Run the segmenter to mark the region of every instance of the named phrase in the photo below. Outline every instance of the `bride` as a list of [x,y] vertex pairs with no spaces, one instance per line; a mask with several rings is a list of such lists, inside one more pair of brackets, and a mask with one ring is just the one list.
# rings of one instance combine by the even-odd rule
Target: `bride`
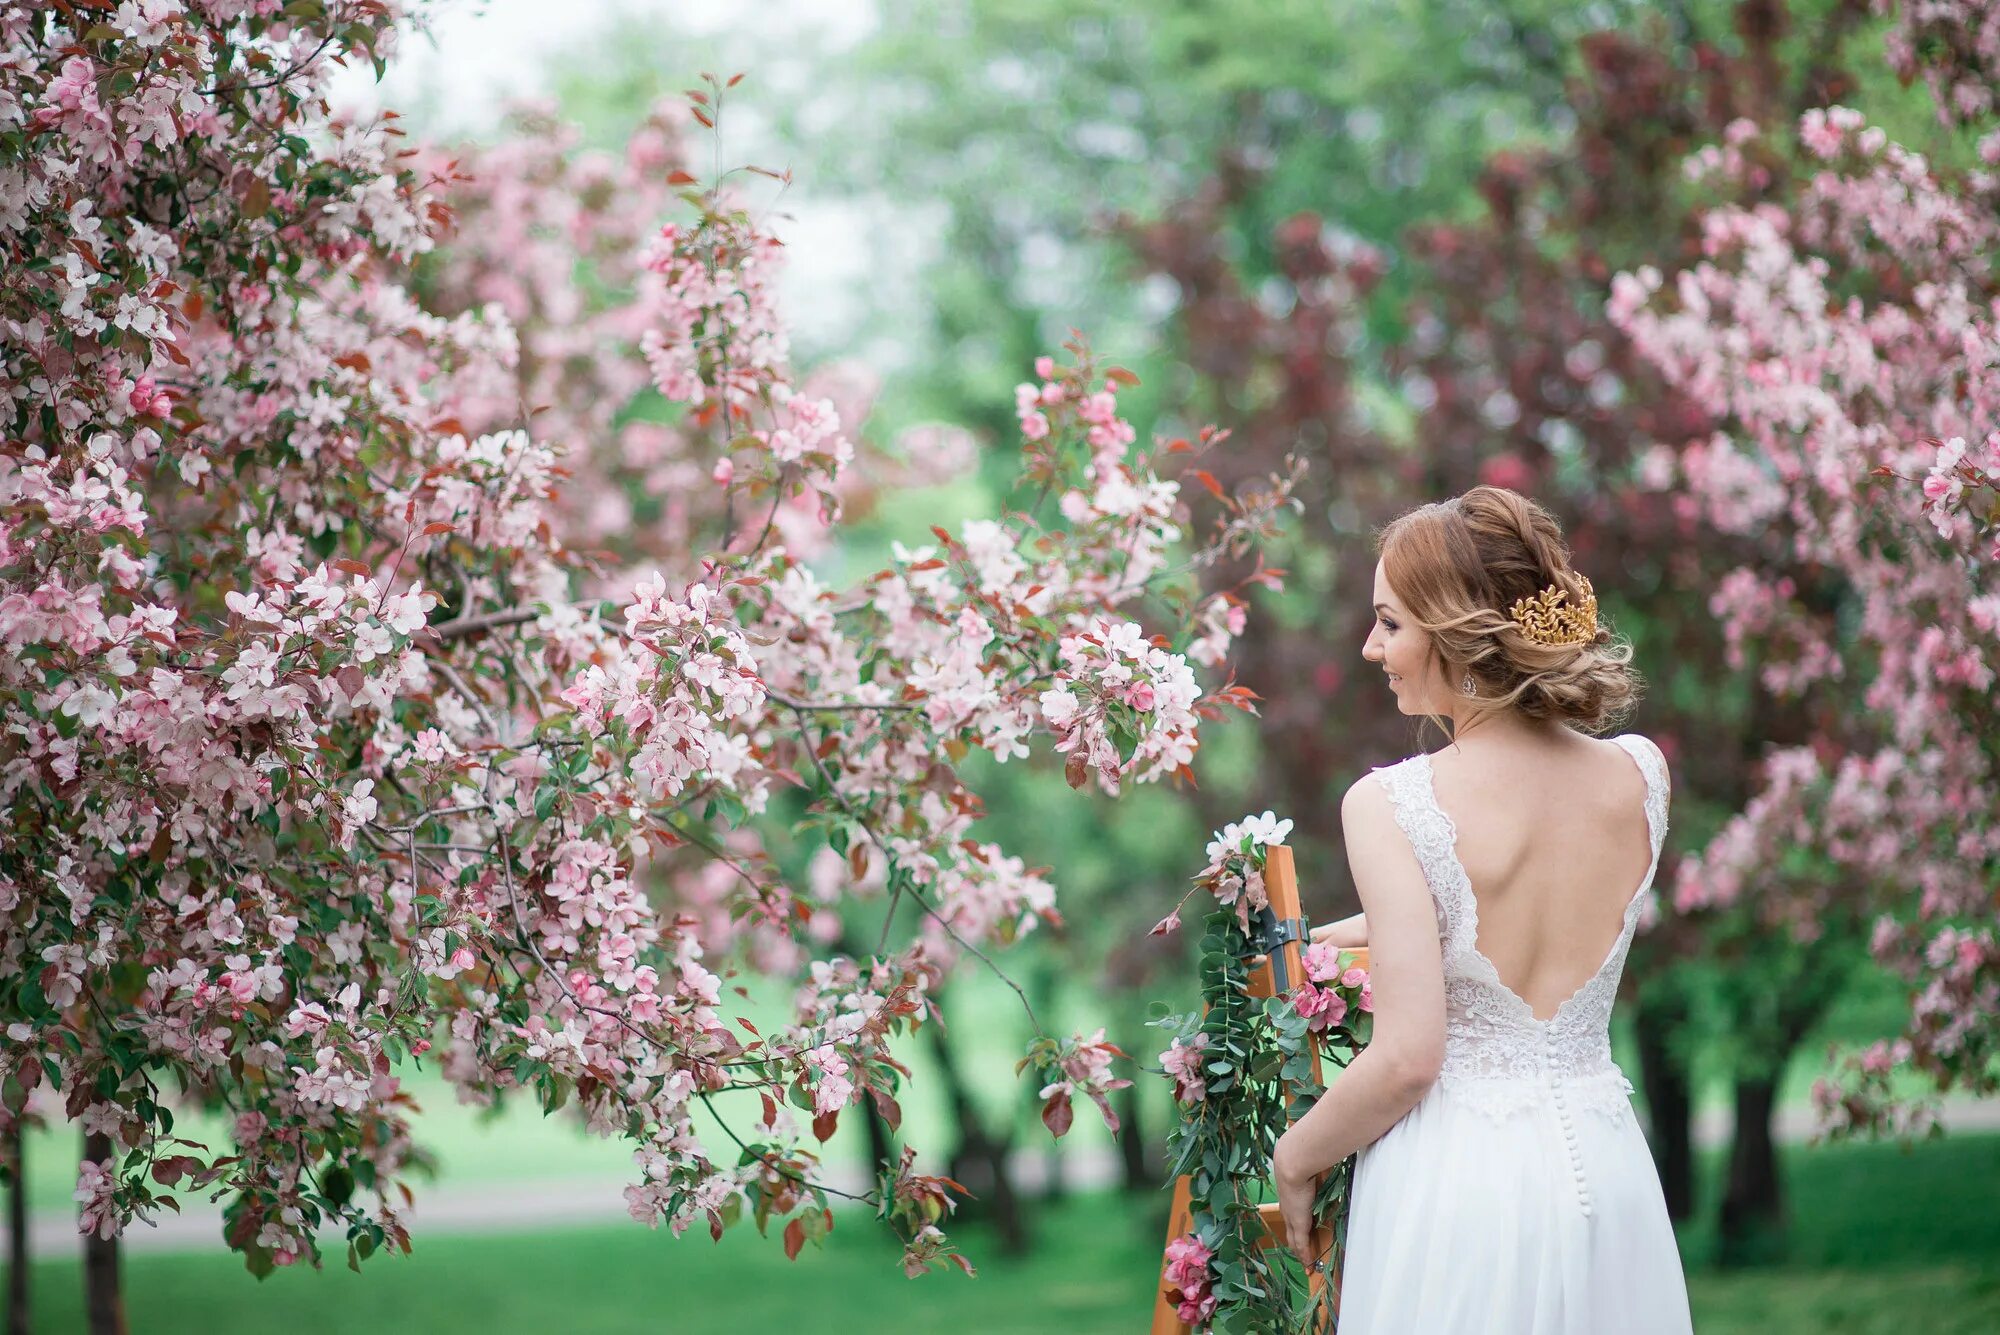
[[1378,535],[1373,624],[1362,654],[1382,667],[1402,713],[1451,722],[1450,747],[1372,770],[1344,794],[1341,826],[1363,912],[1314,932],[1315,939],[1369,947],[1375,1023],[1369,1046],[1277,1144],[1272,1167],[1289,1243],[1309,1265],[1313,1179],[1357,1150],[1337,1335],[1397,1332],[1563,1335],[1692,1331],[1685,1281],[1656,1168],[1628,1098],[1633,1087],[1610,1057],[1608,1024],[1628,946],[1650,896],[1667,819],[1669,780],[1663,755],[1648,738],[1630,732],[1599,739],[1629,711],[1641,688],[1628,645],[1599,623],[1590,581],[1574,570],[1558,525],[1540,505],[1510,490],[1485,486],[1402,515]]

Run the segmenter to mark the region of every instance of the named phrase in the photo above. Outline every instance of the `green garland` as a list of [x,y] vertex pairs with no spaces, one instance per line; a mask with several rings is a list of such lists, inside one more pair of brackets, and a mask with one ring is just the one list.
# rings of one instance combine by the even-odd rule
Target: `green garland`
[[[1322,1059],[1344,1068],[1365,1044],[1372,1025],[1366,982],[1351,968],[1353,957],[1324,946],[1311,947],[1306,979],[1285,996],[1258,999],[1246,994],[1251,956],[1266,953],[1257,930],[1275,924],[1261,893],[1267,834],[1274,843],[1283,831],[1252,823],[1251,833],[1228,827],[1195,888],[1217,896],[1200,941],[1199,979],[1205,1010],[1150,1020],[1174,1039],[1154,1071],[1173,1079],[1182,1116],[1168,1131],[1169,1188],[1182,1173],[1190,1178],[1191,1231],[1169,1242],[1165,1283],[1184,1320],[1196,1330],[1286,1335],[1316,1328],[1306,1273],[1287,1247],[1257,1245],[1265,1232],[1257,1209],[1270,1173],[1275,1141],[1325,1090],[1313,1076],[1312,1045],[1317,1041]],[[1331,1220],[1334,1254],[1323,1258],[1330,1270],[1345,1238],[1346,1210],[1355,1160],[1351,1155],[1327,1174],[1314,1200],[1314,1217]],[[1331,1329],[1334,1286],[1321,1287],[1327,1329]]]

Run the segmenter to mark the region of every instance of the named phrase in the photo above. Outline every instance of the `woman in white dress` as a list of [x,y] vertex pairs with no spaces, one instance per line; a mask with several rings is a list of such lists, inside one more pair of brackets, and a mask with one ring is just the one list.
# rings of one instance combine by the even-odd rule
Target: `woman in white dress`
[[1664,757],[1648,738],[1627,732],[1601,740],[1639,696],[1630,647],[1597,621],[1595,597],[1547,511],[1513,491],[1485,486],[1402,515],[1376,537],[1375,620],[1362,654],[1382,666],[1401,712],[1451,724],[1450,746],[1371,771],[1345,793],[1341,823],[1363,913],[1314,932],[1315,938],[1370,948],[1374,1027],[1369,1046],[1277,1144],[1273,1169],[1290,1243],[1309,1264],[1311,1179],[1357,1150],[1337,1335],[1420,1332],[1424,1335],[1679,1335],[1692,1329],[1684,1275],[1655,1165],[1630,1103],[1631,1084],[1611,1059],[1607,1028],[1626,952],[1649,899],[1667,821],[1669,783]]

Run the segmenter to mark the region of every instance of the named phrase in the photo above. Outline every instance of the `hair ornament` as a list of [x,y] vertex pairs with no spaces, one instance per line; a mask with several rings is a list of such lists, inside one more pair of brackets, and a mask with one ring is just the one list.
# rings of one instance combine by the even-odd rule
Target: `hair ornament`
[[1597,602],[1591,582],[1582,574],[1574,574],[1582,590],[1582,600],[1574,605],[1565,605],[1567,591],[1553,583],[1534,597],[1517,599],[1511,610],[1511,617],[1526,637],[1539,644],[1554,646],[1590,643],[1594,638],[1597,628]]

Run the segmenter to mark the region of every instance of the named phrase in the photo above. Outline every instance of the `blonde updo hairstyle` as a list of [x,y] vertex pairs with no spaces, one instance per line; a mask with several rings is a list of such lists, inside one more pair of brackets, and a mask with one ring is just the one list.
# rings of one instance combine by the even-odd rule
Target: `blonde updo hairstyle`
[[[1600,610],[1594,639],[1579,644],[1547,645],[1531,639],[1509,613],[1518,599],[1532,599],[1552,585],[1566,591],[1565,606],[1580,606],[1585,594],[1556,520],[1537,502],[1506,488],[1480,485],[1450,500],[1423,505],[1394,519],[1378,532],[1375,543],[1387,582],[1404,605],[1413,624],[1430,635],[1433,655],[1460,708],[1460,730],[1508,709],[1596,736],[1624,723],[1644,690],[1644,679],[1630,665],[1633,646],[1610,630]],[[1464,696],[1461,685],[1469,671],[1476,685],[1478,697]]]

